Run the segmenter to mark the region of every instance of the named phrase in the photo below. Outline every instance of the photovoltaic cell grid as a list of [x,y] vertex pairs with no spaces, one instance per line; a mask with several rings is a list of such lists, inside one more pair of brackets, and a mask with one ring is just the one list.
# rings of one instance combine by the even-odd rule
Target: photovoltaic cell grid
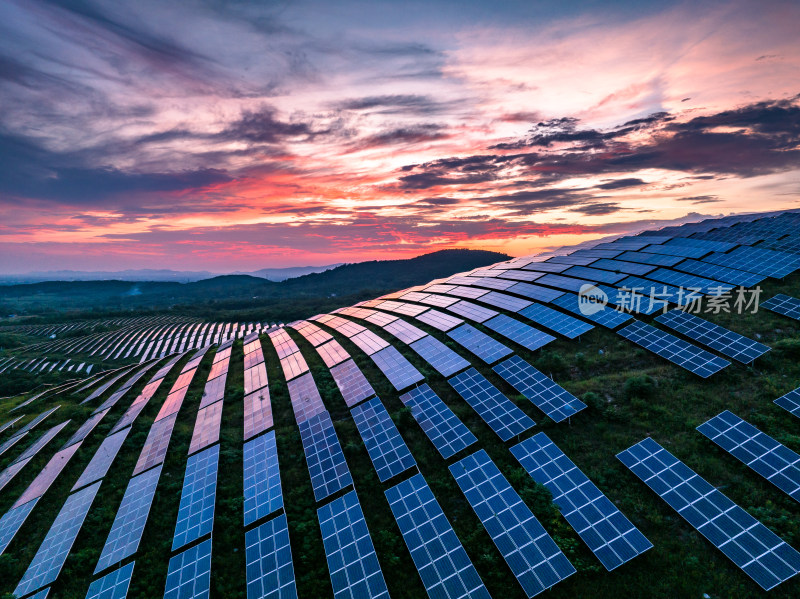
[[614,284],[625,277],[625,274],[621,274],[595,268],[591,268],[586,266],[573,266],[562,273],[566,275],[579,278],[588,279],[597,283],[601,282],[609,284]]
[[522,500],[484,450],[480,450],[449,466],[450,471],[475,512],[528,597],[532,597],[551,587],[574,573],[575,569]]
[[800,320],[800,299],[795,298],[784,294],[779,294],[759,304],[762,307],[779,314],[798,320]]
[[800,554],[757,520],[685,465],[650,437],[617,454],[618,459],[657,494],[691,525],[764,589],[768,590],[795,575],[800,569]]
[[353,484],[352,478],[343,453],[330,416],[326,410],[298,424],[316,501],[321,501],[332,494]]
[[152,467],[163,463],[168,447],[173,429],[177,418],[177,413],[154,423],[151,428],[133,473],[135,475],[145,471]]
[[245,441],[273,426],[273,420],[269,392],[266,387],[244,397],[244,439]]
[[351,413],[381,483],[416,465],[415,461],[388,412],[377,396],[375,398],[352,409]]
[[488,309],[463,300],[453,304],[446,309],[463,317],[480,323],[499,314],[496,311]]
[[278,355],[279,359],[282,359],[300,350],[297,345],[283,328],[279,328],[269,333],[269,336]]
[[657,254],[637,251],[627,251],[617,257],[620,260],[659,266],[671,267],[682,261],[684,257],[661,254]]
[[330,368],[350,358],[349,354],[336,340],[332,340],[322,345],[321,345],[316,348],[318,353],[322,358],[328,368]]
[[389,489],[385,493],[396,521],[429,597],[445,597],[449,599],[491,599],[489,594],[453,529],[422,475],[418,474]]
[[509,288],[509,291],[527,298],[545,303],[549,303],[564,294],[564,291],[549,288],[534,284],[520,282]]
[[676,265],[676,269],[696,275],[713,279],[725,282],[735,286],[750,287],[757,285],[764,280],[767,276],[705,262],[688,259]]
[[394,321],[383,326],[384,330],[391,334],[404,343],[410,344],[426,336],[426,333],[413,325],[399,318]]
[[21,505],[37,497],[44,495],[81,445],[77,443],[65,449],[61,450],[51,457],[49,461],[14,504],[13,507]]
[[493,291],[480,298],[480,302],[489,304],[502,309],[514,312],[518,312],[526,307],[531,305],[530,301],[521,299],[511,295],[494,291]]
[[285,515],[279,516],[245,533],[246,553],[247,595],[249,599],[296,599],[297,595],[288,528]]
[[210,589],[210,578],[212,541],[209,539],[197,545],[186,550],[170,559],[169,563],[164,595],[164,599],[191,599],[208,598]]
[[511,452],[532,478],[549,489],[562,514],[609,572],[653,547],[652,543],[641,533],[570,459],[542,432],[510,448]]
[[412,415],[444,459],[448,459],[463,449],[476,442],[477,438],[473,434],[427,384],[423,384],[400,396],[400,400],[410,409]]
[[512,353],[512,350],[498,341],[475,328],[471,325],[466,323],[446,334],[452,339],[487,363],[490,364]]
[[368,355],[375,353],[388,346],[389,346],[388,342],[369,330],[365,330],[351,337],[351,341],[359,347],[362,351]]
[[191,456],[188,460],[182,490],[172,547],[173,551],[211,533],[213,526],[219,454],[219,444]]
[[448,331],[453,328],[464,322],[463,320],[436,310],[431,309],[415,318],[441,331]]
[[287,387],[294,412],[296,420],[298,424],[317,414],[324,411],[325,408],[318,390],[311,373],[310,372],[298,378],[288,382]]
[[368,597],[373,599],[390,598],[360,504],[354,490],[338,499],[318,509],[318,516],[335,599],[361,599]]
[[375,396],[375,391],[354,361],[350,359],[330,369],[330,371],[348,407],[352,407],[362,400]]
[[0,519],[0,553],[3,553],[26,519],[37,503],[39,498],[37,497],[32,500],[9,509]]
[[766,275],[775,278],[782,278],[794,272],[800,265],[800,256],[785,252],[747,247],[739,247],[728,253],[714,253],[703,260],[724,266]]
[[556,422],[560,422],[587,407],[584,403],[518,356],[514,355],[497,365],[492,369],[520,393]]
[[[573,339],[584,333],[594,328],[592,325],[568,315],[541,304],[534,304],[520,312],[520,314],[542,326],[554,331],[570,339]],[[568,298],[572,295],[565,295],[561,298]],[[554,301],[557,305],[558,300]]]
[[800,456],[768,435],[760,431],[754,426],[727,410],[697,427],[697,430],[763,477],[775,485],[797,501],[800,501]]
[[456,391],[478,414],[502,440],[506,441],[536,425],[533,421],[474,368],[470,369],[451,378],[448,382]]
[[771,349],[767,346],[750,339],[723,327],[681,310],[673,310],[656,317],[656,321],[726,356],[743,363],[748,364]]
[[131,579],[135,562],[131,562],[91,583],[85,599],[124,599],[126,598]]
[[781,407],[798,417],[800,417],[800,388],[798,388],[773,401]]
[[592,268],[602,269],[632,275],[643,276],[657,268],[653,265],[644,264],[616,259],[601,259],[592,263]]
[[137,550],[152,502],[161,472],[161,467],[159,466],[131,479],[126,489],[125,494],[118,510],[94,572],[95,574],[106,569],[133,554]]
[[729,362],[678,338],[639,321],[635,321],[618,332],[621,336],[670,361],[704,378],[711,376],[729,365]]
[[380,369],[397,391],[400,391],[424,379],[424,377],[394,346],[389,346],[370,356],[376,366]]
[[410,348],[413,350],[440,373],[444,376],[449,376],[469,366],[469,362],[462,357],[439,340],[429,335],[425,335],[424,337],[410,344]]
[[223,402],[217,402],[208,407],[198,411],[188,454],[192,454],[205,448],[215,443],[219,440],[219,436]]
[[244,525],[248,526],[254,522],[274,512],[283,506],[283,501],[275,433],[272,431],[244,444]]
[[531,351],[534,351],[555,340],[555,337],[543,332],[506,315],[499,315],[484,323],[485,326]]
[[280,364],[282,368],[285,377],[287,381],[297,377],[304,373],[308,372],[309,368],[305,359],[300,352],[295,352],[280,360]]
[[105,438],[86,467],[78,480],[72,488],[73,491],[99,480],[104,477],[110,467],[131,429],[128,427],[116,433],[111,434]]
[[63,566],[99,488],[100,483],[95,484],[69,496],[60,511],[33,559],[14,592],[18,596],[23,596],[39,589],[55,581]]
[[647,275],[647,277],[659,282],[665,283],[690,290],[698,290],[701,294],[716,296],[722,295],[731,291],[734,286],[722,282],[691,274],[663,268],[660,268],[655,271]]

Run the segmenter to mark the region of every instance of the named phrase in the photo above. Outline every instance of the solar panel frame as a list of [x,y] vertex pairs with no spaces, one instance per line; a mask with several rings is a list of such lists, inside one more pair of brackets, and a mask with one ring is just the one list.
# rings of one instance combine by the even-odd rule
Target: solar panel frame
[[193,542],[212,532],[215,508],[217,479],[219,458],[219,445],[215,445],[188,457],[172,545],[172,552]]
[[696,275],[721,281],[735,286],[752,287],[757,285],[767,278],[766,275],[762,275],[702,261],[687,259],[674,266],[675,269]]
[[449,376],[469,366],[469,362],[436,338],[429,335],[426,335],[412,343],[408,346],[419,355],[443,376]]
[[564,517],[609,572],[613,570],[653,547],[651,543],[568,457],[542,432],[510,448],[510,452],[533,479],[549,489],[555,503]]
[[533,304],[519,313],[534,322],[570,339],[573,339],[595,328],[590,324],[542,304]]
[[778,294],[759,304],[764,308],[776,313],[796,320],[800,320],[800,299],[795,298],[784,294]]
[[534,351],[542,347],[555,340],[553,336],[506,315],[499,315],[483,323],[486,327],[524,347],[530,351]]
[[480,450],[451,465],[449,469],[467,500],[528,597],[532,597],[549,588],[576,572],[572,565],[489,457],[485,450]]
[[135,475],[139,474],[155,466],[163,463],[177,418],[177,414],[174,414],[156,422],[152,425],[144,446],[141,452],[133,473]]
[[135,562],[131,562],[92,582],[86,595],[86,599],[126,599],[133,572]]
[[385,407],[378,397],[374,398],[355,407],[351,410],[351,414],[380,481],[384,482],[415,466],[416,462]]
[[298,424],[326,410],[311,373],[309,372],[302,376],[288,382],[287,387],[295,417]]
[[334,339],[316,347],[318,353],[329,369],[345,361],[350,358],[350,354]]
[[243,468],[244,492],[244,525],[248,526],[259,520],[268,516],[283,507],[283,497],[275,432],[271,431],[266,434],[246,442],[244,446]]
[[531,428],[535,425],[534,421],[528,416],[474,368],[471,368],[449,379],[448,382],[454,389],[503,441],[507,441],[512,438]]
[[333,494],[353,484],[353,481],[332,422],[330,415],[326,410],[310,418],[299,423],[301,439],[316,501],[319,502]]
[[109,434],[103,441],[96,451],[94,455],[83,471],[81,475],[70,491],[75,491],[81,487],[88,485],[104,477],[122,446],[131,428],[129,427],[116,432]]
[[360,333],[350,338],[350,340],[362,350],[366,355],[371,355],[389,346],[388,342],[370,330],[365,330]]
[[24,523],[30,513],[37,503],[40,497],[36,497],[28,502],[12,506],[0,519],[0,554],[4,553],[8,546]]
[[400,396],[400,400],[410,409],[412,416],[437,450],[444,459],[448,459],[478,441],[475,436],[429,386],[426,382]]
[[397,391],[401,391],[419,381],[424,380],[424,376],[393,346],[389,346],[369,356]]
[[774,400],[774,403],[800,418],[800,387]]
[[465,322],[464,320],[436,310],[431,309],[426,312],[416,317],[416,319],[429,325],[441,331],[445,332]]
[[382,326],[382,328],[399,340],[407,344],[410,344],[428,335],[424,331],[402,319],[398,318],[390,323]]
[[465,323],[460,326],[448,332],[447,336],[488,364],[491,364],[512,353],[512,350],[505,345],[467,323]]
[[288,527],[285,515],[281,515],[245,533],[247,599],[297,599],[297,594]]
[[211,562],[212,541],[210,538],[172,557],[169,562],[164,594],[164,599],[187,599],[208,598],[210,590]]
[[331,374],[344,399],[349,408],[366,399],[375,396],[374,390],[360,369],[352,359],[346,361],[330,369]]

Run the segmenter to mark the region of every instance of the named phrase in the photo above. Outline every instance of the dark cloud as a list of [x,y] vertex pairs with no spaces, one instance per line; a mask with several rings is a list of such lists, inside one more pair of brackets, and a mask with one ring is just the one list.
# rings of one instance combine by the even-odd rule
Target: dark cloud
[[601,184],[597,185],[596,188],[606,190],[622,189],[632,187],[637,187],[648,184],[645,181],[639,178],[625,178],[614,180]]
[[308,123],[300,122],[295,123],[282,121],[277,118],[275,109],[269,106],[262,106],[259,110],[245,111],[238,120],[230,124],[219,136],[232,141],[242,141],[273,144],[281,142],[294,137],[308,137],[314,135]]
[[687,197],[677,198],[677,201],[690,202],[695,204],[710,203],[714,203],[723,201],[718,196],[712,195],[699,195],[695,196],[691,196]]
[[623,209],[619,204],[611,202],[606,203],[594,203],[581,206],[572,209],[569,211],[591,216],[597,216],[611,214],[619,211]]
[[369,96],[366,97],[350,99],[335,103],[332,107],[336,110],[368,111],[376,111],[382,114],[406,113],[415,114],[431,114],[439,112],[452,105],[448,103],[443,103],[433,100],[430,96],[420,95],[399,94],[395,95]]

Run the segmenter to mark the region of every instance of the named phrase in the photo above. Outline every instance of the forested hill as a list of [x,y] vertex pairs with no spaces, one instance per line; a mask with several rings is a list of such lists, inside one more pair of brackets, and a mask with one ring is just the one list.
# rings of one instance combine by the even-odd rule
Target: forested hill
[[373,261],[343,265],[328,271],[306,275],[280,282],[275,282],[247,275],[227,275],[190,283],[162,282],[96,281],[57,281],[6,286],[0,287],[0,315],[37,313],[70,310],[119,310],[205,304],[212,302],[280,300],[350,296],[369,291],[373,297],[389,291],[427,282],[431,280],[508,259],[506,254],[477,250],[442,250],[411,259],[382,261]]

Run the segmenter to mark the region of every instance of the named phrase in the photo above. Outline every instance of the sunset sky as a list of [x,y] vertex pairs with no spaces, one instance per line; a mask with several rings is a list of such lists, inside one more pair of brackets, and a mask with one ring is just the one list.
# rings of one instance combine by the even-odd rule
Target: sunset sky
[[800,2],[576,2],[378,1],[296,2],[0,0],[0,274],[54,269],[115,270],[134,268],[225,271],[406,257],[450,247],[488,249],[518,255],[702,216],[800,207]]

